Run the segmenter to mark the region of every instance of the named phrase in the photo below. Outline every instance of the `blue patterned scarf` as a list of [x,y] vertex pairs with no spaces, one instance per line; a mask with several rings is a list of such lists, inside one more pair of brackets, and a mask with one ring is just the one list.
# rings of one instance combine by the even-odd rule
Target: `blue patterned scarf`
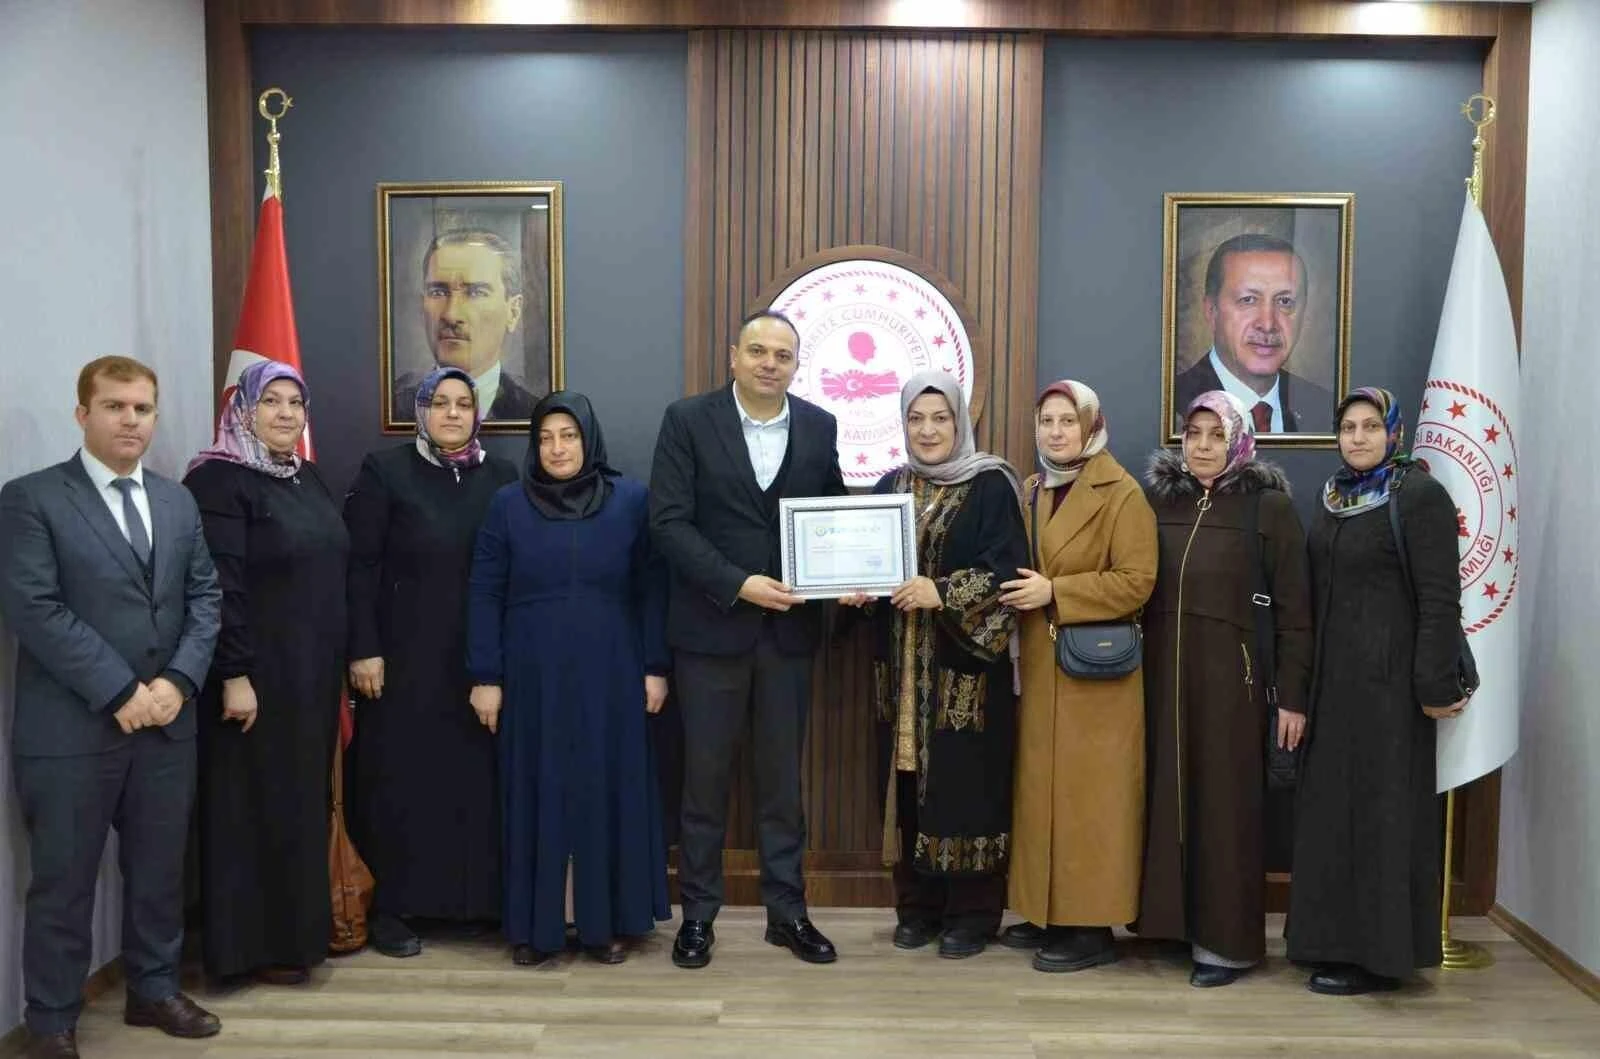
[[1371,510],[1388,502],[1391,489],[1400,480],[1400,471],[1416,462],[1412,457],[1397,454],[1403,443],[1405,433],[1402,414],[1393,394],[1381,388],[1363,387],[1350,392],[1338,405],[1334,423],[1336,434],[1344,415],[1351,405],[1360,402],[1372,404],[1383,417],[1387,436],[1387,444],[1383,459],[1374,467],[1365,471],[1358,471],[1346,463],[1326,482],[1323,499],[1324,506],[1335,518],[1345,518]]

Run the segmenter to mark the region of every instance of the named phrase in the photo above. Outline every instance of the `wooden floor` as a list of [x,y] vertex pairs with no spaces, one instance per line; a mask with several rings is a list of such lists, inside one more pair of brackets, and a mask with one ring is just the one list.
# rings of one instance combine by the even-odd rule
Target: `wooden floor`
[[[668,961],[673,926],[666,925],[622,966],[606,967],[575,957],[538,968],[514,968],[504,948],[487,940],[431,943],[420,957],[396,961],[369,952],[331,962],[301,988],[254,987],[226,996],[198,996],[224,1019],[223,1035],[206,1042],[182,1042],[122,1025],[120,989],[94,1003],[79,1025],[84,1056],[243,1059],[458,1056],[713,1057],[996,1057],[1210,1059],[1407,1057],[1585,1059],[1600,1057],[1600,1008],[1484,919],[1458,921],[1457,936],[1487,942],[1498,962],[1484,971],[1434,972],[1399,994],[1347,1000],[1308,993],[1304,973],[1283,962],[1281,940],[1271,941],[1267,966],[1228,989],[1201,991],[1187,986],[1187,962],[1142,949],[1113,966],[1076,974],[1046,975],[1031,971],[1026,955],[996,946],[974,960],[941,960],[932,948],[904,953],[891,946],[892,913],[882,910],[818,909],[815,918],[842,951],[835,966],[808,966],[761,940],[762,911],[740,908],[721,915],[714,963],[704,971],[678,971]],[[1277,919],[1268,923],[1269,939],[1282,933]]]

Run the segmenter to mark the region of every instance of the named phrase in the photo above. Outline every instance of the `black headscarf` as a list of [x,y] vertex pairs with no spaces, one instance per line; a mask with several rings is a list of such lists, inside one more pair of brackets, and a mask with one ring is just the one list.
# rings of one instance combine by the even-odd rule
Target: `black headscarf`
[[[607,464],[607,454],[600,427],[588,397],[573,391],[562,390],[553,392],[538,402],[531,414],[530,439],[522,478],[525,489],[533,505],[548,518],[559,520],[583,519],[599,512],[613,487],[610,479],[620,474]],[[571,478],[559,481],[542,468],[539,458],[539,436],[543,420],[552,413],[566,413],[576,421],[582,438],[583,462],[579,472]]]

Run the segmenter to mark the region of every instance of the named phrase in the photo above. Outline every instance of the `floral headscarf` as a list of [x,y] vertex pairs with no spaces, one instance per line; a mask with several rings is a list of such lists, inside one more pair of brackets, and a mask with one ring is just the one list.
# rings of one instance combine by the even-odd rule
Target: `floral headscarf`
[[307,387],[300,373],[290,365],[279,361],[263,360],[244,368],[221,413],[214,443],[196,455],[186,469],[190,472],[203,463],[218,460],[242,465],[276,478],[289,478],[298,473],[303,462],[298,452],[277,458],[255,433],[257,407],[270,384],[281,379],[288,379],[296,383],[307,406],[310,402]]
[[[475,382],[467,372],[458,368],[445,366],[435,368],[424,377],[418,387],[415,400],[415,412],[418,452],[427,461],[437,466],[454,468],[458,470],[481,463],[485,457],[478,437],[482,422],[482,411],[478,404],[478,396]],[[454,452],[446,452],[428,432],[427,419],[431,404],[439,385],[447,379],[455,379],[466,384],[474,402],[473,424],[467,444]]]
[[1239,399],[1222,390],[1213,390],[1199,394],[1188,406],[1182,418],[1185,426],[1198,411],[1209,411],[1218,416],[1222,425],[1227,452],[1226,464],[1213,483],[1215,487],[1229,480],[1243,467],[1255,458],[1255,438],[1253,422],[1248,409]]
[[1337,406],[1334,422],[1337,434],[1340,422],[1351,405],[1362,402],[1371,403],[1383,418],[1388,439],[1383,459],[1368,471],[1358,471],[1346,463],[1326,482],[1323,499],[1324,507],[1335,517],[1342,518],[1359,514],[1388,502],[1391,488],[1399,479],[1395,472],[1414,463],[1413,457],[1398,455],[1405,433],[1402,413],[1392,393],[1378,387],[1362,387],[1350,392]]

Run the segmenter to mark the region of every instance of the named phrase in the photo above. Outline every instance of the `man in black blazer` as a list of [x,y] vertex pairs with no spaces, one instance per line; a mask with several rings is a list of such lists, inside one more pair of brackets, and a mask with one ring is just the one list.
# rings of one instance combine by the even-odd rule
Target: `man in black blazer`
[[1224,241],[1214,250],[1205,273],[1204,310],[1213,333],[1212,349],[1174,379],[1174,429],[1181,430],[1183,413],[1196,396],[1212,390],[1225,390],[1240,399],[1250,412],[1257,434],[1330,431],[1336,400],[1332,392],[1287,371],[1284,366],[1291,357],[1300,337],[1306,291],[1306,266],[1291,243],[1276,236],[1247,232]]
[[673,403],[664,417],[655,453],[651,485],[651,522],[655,539],[672,569],[667,638],[675,653],[675,678],[684,721],[685,753],[679,871],[684,921],[673,946],[672,961],[680,967],[702,967],[710,962],[714,919],[724,899],[722,863],[730,780],[740,734],[750,724],[761,861],[761,894],[768,913],[766,940],[816,964],[835,960],[834,946],[808,921],[802,872],[805,831],[800,785],[800,759],[810,693],[812,658],[821,636],[820,608],[792,594],[781,580],[778,520],[780,498],[845,494],[838,464],[834,416],[786,392],[797,367],[798,334],[785,316],[768,310],[747,317],[730,352],[731,386]]
[[156,423],[157,380],[150,368],[125,357],[106,357],[90,363],[79,376],[77,418],[85,436],[81,451],[66,462],[13,480],[0,489],[0,611],[19,642],[12,744],[15,781],[32,855],[22,954],[30,1057],[77,1057],[75,1030],[91,955],[95,882],[108,828],[119,831],[123,895],[122,956],[126,987],[125,1022],[188,1038],[212,1036],[221,1023],[179,991],[178,968],[183,936],[183,864],[196,776],[194,693],[204,682],[220,626],[221,595],[194,501],[183,487],[141,466]]

